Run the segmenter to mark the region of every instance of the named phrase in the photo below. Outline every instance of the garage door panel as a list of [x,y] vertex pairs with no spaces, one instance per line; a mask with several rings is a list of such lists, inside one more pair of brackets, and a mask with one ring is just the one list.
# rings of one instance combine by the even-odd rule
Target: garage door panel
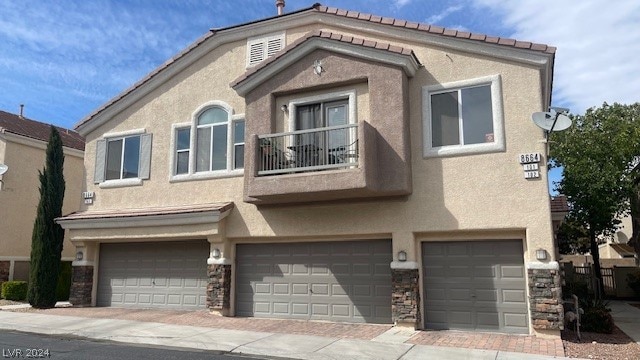
[[500,274],[502,278],[511,278],[520,279],[524,277],[524,266],[520,265],[502,265],[500,268]]
[[423,243],[422,249],[423,253],[425,304],[425,327],[437,329],[488,329],[506,332],[528,333],[528,327],[525,274],[522,244],[521,240],[507,240],[505,241],[471,241]]
[[[339,321],[391,323],[391,277],[389,264],[392,260],[390,240],[377,241],[361,241],[290,244],[242,244],[237,246],[236,257],[238,264],[236,278],[237,290],[237,315],[245,316],[274,317]],[[288,266],[292,269],[291,273],[274,276],[257,274],[250,271],[250,267],[241,265],[253,260],[257,251],[283,254],[289,252],[289,256],[274,257],[262,259],[274,267]],[[290,294],[257,292],[256,284],[285,284],[289,284]],[[273,306],[260,312],[245,305],[247,304],[286,302],[290,304],[288,308],[275,311]],[[377,311],[376,306],[385,307],[386,311]],[[386,255],[379,254],[382,250],[386,249]]]
[[156,243],[123,243],[101,244],[100,253],[100,267],[98,277],[97,305],[102,306],[157,307],[186,308],[203,308],[206,303],[207,270],[206,265],[209,249],[208,243],[204,240],[198,241]]

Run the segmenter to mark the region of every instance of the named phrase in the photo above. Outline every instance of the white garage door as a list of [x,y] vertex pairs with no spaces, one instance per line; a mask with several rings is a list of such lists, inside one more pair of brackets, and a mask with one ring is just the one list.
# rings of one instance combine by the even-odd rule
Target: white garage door
[[512,333],[528,333],[528,323],[526,285],[522,241],[518,240],[503,241],[443,242],[423,243],[424,290],[425,296],[425,327],[431,329],[485,330]]
[[176,308],[185,309],[204,308],[206,304],[207,270],[207,260],[209,252],[209,245],[207,241],[203,241],[101,244],[100,251],[97,302],[97,306],[150,307]]
[[390,263],[392,259],[390,239],[370,241],[329,242],[273,244],[249,244],[237,246],[236,314],[242,316],[323,320],[351,322],[382,323],[391,323],[391,282]]

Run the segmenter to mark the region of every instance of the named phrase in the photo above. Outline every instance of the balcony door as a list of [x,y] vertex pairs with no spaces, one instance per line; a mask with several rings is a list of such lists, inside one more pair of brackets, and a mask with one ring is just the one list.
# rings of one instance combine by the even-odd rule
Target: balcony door
[[325,102],[296,106],[296,113],[295,130],[310,130],[324,128],[329,128],[317,131],[307,132],[297,135],[295,140],[297,156],[304,166],[310,166],[321,165],[329,163],[336,163],[332,153],[341,147],[345,147],[349,145],[349,129],[345,128],[332,129],[329,127],[344,125],[348,125],[349,103],[347,99],[337,101]]

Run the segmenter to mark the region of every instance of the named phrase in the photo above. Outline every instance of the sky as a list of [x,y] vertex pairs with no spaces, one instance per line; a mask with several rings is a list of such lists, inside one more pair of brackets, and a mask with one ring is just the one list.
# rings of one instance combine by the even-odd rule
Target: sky
[[[32,119],[69,128],[213,28],[225,27],[276,15],[275,0],[0,0],[0,110],[18,113],[20,104],[25,104],[24,115]],[[573,114],[582,114],[587,108],[615,102],[628,104],[640,101],[640,1],[628,0],[324,0],[323,5],[490,35],[546,44],[557,47],[553,87],[553,105],[570,108]],[[286,0],[285,13],[310,6],[314,1]],[[556,170],[549,176],[556,182],[560,172]]]

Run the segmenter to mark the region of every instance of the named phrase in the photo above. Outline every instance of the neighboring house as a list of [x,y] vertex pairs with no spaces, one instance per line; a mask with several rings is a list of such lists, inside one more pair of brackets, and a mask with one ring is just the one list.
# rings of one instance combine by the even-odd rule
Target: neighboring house
[[[399,324],[432,329],[458,329],[559,335],[563,316],[551,221],[543,131],[530,120],[531,114],[549,107],[555,47],[486,36],[316,5],[289,14],[212,31],[82,121],[75,128],[86,137],[86,191],[93,194],[93,203],[57,220],[68,231],[82,258],[74,263],[71,301],[78,305],[208,309],[221,315]],[[539,161],[539,178],[526,179],[519,155],[532,153],[528,161]]]
[[[0,164],[8,165],[8,170],[0,178],[0,283],[9,280],[21,280],[28,281],[32,233],[40,196],[39,191],[40,183],[38,173],[44,169],[46,149],[51,131],[50,125],[0,110]],[[75,131],[59,128],[65,157],[64,172],[66,187],[63,208],[63,213],[79,210],[82,199],[80,194],[85,182],[83,161],[84,149],[84,138]],[[76,249],[66,235],[63,247],[62,260],[71,262],[75,257]]]
[[599,245],[599,254],[601,259],[625,259],[625,261],[619,261],[614,264],[621,266],[632,266],[636,265],[636,253],[632,246],[628,244],[628,242],[632,235],[632,222],[629,214],[621,219],[621,223],[617,231],[611,237],[606,237],[604,242]]

